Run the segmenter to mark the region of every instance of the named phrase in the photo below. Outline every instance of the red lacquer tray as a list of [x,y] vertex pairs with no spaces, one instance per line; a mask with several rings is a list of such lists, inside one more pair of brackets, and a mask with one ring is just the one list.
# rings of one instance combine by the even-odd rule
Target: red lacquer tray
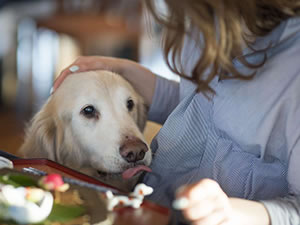
[[[145,200],[140,209],[124,208],[119,209],[116,211],[117,217],[114,224],[117,225],[166,225],[169,223],[170,215],[170,211],[166,208],[161,206]],[[53,161],[46,159],[15,159],[12,160],[15,169],[20,170],[31,167],[48,173],[57,173],[62,175],[62,176],[71,178],[97,185],[112,188],[111,186],[105,184],[100,181],[89,176],[72,169],[64,166]]]

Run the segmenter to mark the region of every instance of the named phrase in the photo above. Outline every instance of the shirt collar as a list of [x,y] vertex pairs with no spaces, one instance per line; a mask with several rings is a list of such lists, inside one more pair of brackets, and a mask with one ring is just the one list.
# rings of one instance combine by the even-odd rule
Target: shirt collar
[[[286,20],[282,22],[274,29],[268,34],[262,37],[257,37],[253,44],[249,47],[244,48],[243,51],[243,56],[245,57],[246,61],[250,63],[251,64],[259,64],[264,61],[265,57],[270,55],[273,49],[283,40],[288,36],[290,35],[290,32],[286,32],[286,28],[289,21],[290,20]],[[245,67],[238,59],[240,57],[236,57],[232,60],[237,69],[238,68]],[[252,69],[247,68],[249,69],[249,73],[250,75]]]

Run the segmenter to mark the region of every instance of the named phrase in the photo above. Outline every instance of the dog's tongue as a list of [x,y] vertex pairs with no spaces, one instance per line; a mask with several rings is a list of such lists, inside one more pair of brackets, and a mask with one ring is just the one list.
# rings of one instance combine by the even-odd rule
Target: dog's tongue
[[138,165],[138,166],[131,168],[128,169],[123,172],[122,175],[123,179],[129,179],[139,172],[142,171],[152,172],[152,171],[149,167],[142,165]]

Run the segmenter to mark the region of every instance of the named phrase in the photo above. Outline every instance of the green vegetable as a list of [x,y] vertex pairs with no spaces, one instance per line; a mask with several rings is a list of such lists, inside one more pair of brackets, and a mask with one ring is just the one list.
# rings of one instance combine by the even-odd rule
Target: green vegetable
[[8,175],[1,175],[0,178],[0,183],[7,184],[9,184],[15,187],[26,186],[24,187],[34,186],[38,186],[37,181],[34,180],[34,179],[24,175],[20,174],[12,174]]
[[[84,208],[80,206],[68,205],[63,205],[54,203],[52,210],[50,214],[47,219],[37,224],[42,225],[46,225],[50,224],[54,222],[58,222],[62,223],[64,222],[68,222],[85,214],[85,210]],[[4,221],[0,219],[0,223],[3,224],[3,223],[8,224],[18,224],[13,221]]]
[[85,209],[84,208],[80,206],[68,205],[54,204],[53,208],[50,215],[48,216],[47,221],[56,222],[66,222],[81,216],[85,213]]
[[[46,220],[38,224],[48,225],[54,222],[61,222],[61,223],[70,221],[81,216],[85,213],[85,211],[84,207],[80,206],[72,205],[66,205],[58,204],[54,203],[52,210],[50,214]],[[38,182],[32,178],[25,175],[19,174],[9,174],[5,175],[0,175],[0,183],[12,185],[12,186],[17,187],[23,186],[27,187],[31,186],[38,187]],[[0,218],[0,224],[3,224],[3,223],[8,224],[16,224],[16,223],[10,220],[11,221],[3,221],[2,219],[2,223]]]

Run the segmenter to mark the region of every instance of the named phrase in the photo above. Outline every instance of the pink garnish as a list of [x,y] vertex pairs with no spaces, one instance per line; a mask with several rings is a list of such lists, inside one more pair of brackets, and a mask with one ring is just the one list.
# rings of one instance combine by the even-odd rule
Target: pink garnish
[[61,176],[62,175],[56,174],[50,174],[40,179],[39,184],[39,185],[47,190],[56,190],[62,192],[66,191],[69,187],[69,184],[65,183],[64,182]]

